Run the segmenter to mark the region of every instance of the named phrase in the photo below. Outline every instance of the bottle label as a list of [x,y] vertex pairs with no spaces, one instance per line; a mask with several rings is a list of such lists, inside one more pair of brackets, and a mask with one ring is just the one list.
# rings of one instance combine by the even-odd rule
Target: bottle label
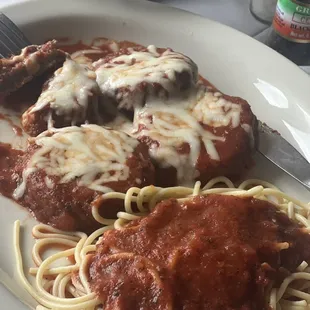
[[305,4],[297,0],[278,0],[276,11],[273,22],[273,27],[276,32],[281,36],[291,41],[302,43],[310,43],[310,4]]

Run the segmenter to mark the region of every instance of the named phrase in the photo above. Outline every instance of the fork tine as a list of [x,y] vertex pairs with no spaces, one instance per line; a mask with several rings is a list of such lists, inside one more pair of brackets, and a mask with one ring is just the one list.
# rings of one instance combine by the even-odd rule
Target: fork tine
[[13,42],[16,47],[20,50],[25,47],[25,42],[10,29],[4,24],[0,21],[0,31],[8,38]]
[[7,29],[11,30],[11,32],[13,32],[16,37],[20,38],[20,43],[21,43],[20,47],[22,48],[26,46],[31,45],[31,43],[22,32],[7,16],[1,12],[0,13],[0,22],[7,27]]
[[31,45],[29,41],[14,23],[5,15],[1,12],[0,13],[0,45],[1,57],[8,57],[12,55],[13,54],[19,54],[21,49],[28,45]]
[[5,45],[10,50],[11,54],[17,54],[19,53],[21,49],[20,48],[8,35],[9,33],[2,30],[0,24],[0,42]]
[[0,50],[2,57],[7,58],[5,57],[9,57],[14,53],[9,46],[10,46],[10,41],[9,43],[7,39],[1,32],[0,35]]

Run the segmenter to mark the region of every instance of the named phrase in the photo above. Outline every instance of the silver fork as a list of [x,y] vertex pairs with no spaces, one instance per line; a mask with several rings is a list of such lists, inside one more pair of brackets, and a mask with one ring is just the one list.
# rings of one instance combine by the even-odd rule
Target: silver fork
[[10,55],[15,55],[19,54],[22,49],[27,46],[32,44],[30,42],[17,26],[4,14],[0,11],[0,58],[6,58],[12,56]]

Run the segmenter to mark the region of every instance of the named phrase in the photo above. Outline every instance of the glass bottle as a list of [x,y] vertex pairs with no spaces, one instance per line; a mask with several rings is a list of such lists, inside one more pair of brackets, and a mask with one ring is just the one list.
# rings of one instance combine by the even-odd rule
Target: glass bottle
[[272,29],[267,39],[266,44],[286,57],[299,65],[310,65],[310,0],[278,0],[275,15],[273,20]]

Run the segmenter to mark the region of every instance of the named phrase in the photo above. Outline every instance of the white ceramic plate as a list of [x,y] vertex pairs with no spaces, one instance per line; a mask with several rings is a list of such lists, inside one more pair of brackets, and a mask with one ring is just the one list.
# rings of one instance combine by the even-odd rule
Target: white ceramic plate
[[[69,36],[73,39],[81,39],[85,40],[100,36],[108,37],[121,40],[125,39],[146,45],[151,44],[172,48],[188,55],[196,61],[202,75],[208,79],[223,92],[245,98],[251,105],[255,114],[262,120],[278,131],[310,160],[310,78],[295,65],[267,47],[251,38],[230,28],[186,12],[145,1],[129,0],[94,0],[90,1],[70,0],[55,0],[51,1],[32,1],[2,9],[12,20],[16,22],[33,43],[40,43],[48,38]],[[19,218],[25,226],[23,252],[29,258],[32,243],[30,229],[35,222],[21,207],[0,196],[0,278],[8,283],[16,294],[21,294],[14,277],[14,261],[12,243],[13,222]],[[250,176],[262,178],[275,184],[285,191],[306,201],[310,201],[310,193],[297,183],[263,158],[257,154],[255,168],[249,172]],[[0,284],[1,309],[17,310],[26,308]],[[0,141],[12,141],[16,144],[21,144],[21,140],[17,139],[6,122],[0,122]]]

